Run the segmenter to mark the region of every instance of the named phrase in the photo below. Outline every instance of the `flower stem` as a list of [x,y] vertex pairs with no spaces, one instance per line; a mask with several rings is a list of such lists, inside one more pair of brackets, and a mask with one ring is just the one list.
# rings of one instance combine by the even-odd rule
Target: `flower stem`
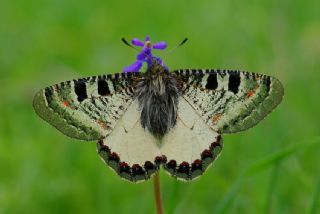
[[160,181],[159,172],[156,172],[156,173],[153,179],[154,189],[154,193],[156,206],[157,214],[163,214],[163,208],[161,194]]

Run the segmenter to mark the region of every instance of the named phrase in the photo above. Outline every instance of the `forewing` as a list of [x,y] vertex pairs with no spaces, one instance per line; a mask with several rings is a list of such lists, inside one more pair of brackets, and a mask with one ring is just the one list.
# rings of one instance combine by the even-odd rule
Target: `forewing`
[[283,86],[278,79],[268,76],[260,74],[239,71],[223,70],[206,70],[184,69],[175,71],[173,75],[177,78],[182,95],[186,100],[201,117],[205,123],[213,129],[222,133],[233,133],[242,131],[252,127],[260,121],[276,107],[281,102],[284,92]]
[[71,81],[64,82],[51,86],[45,88],[39,91],[35,96],[33,101],[33,105],[36,112],[40,117],[55,127],[64,134],[71,137],[83,140],[98,140],[110,134],[118,121],[130,105],[133,99],[134,85],[134,79],[139,77],[134,73],[128,73],[124,74],[119,74],[95,76]]
[[116,125],[112,133],[104,139],[99,141],[97,145],[98,147],[98,152],[103,161],[108,165],[121,177],[132,182],[137,182],[147,180],[158,170],[161,163],[162,157],[158,146],[159,142],[147,129],[141,127],[139,105],[135,99],[123,116]]
[[208,127],[193,108],[184,98],[179,98],[177,123],[162,140],[161,147],[161,153],[167,158],[167,162],[163,164],[164,169],[172,175],[180,180],[192,180],[202,175],[205,171],[217,157],[221,151],[223,146],[220,134]]

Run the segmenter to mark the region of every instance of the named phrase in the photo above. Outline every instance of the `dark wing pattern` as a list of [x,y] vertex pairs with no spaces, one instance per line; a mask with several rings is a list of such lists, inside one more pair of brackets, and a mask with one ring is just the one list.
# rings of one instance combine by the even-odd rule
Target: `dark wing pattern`
[[260,121],[276,107],[281,102],[284,92],[283,86],[278,79],[268,76],[260,74],[238,71],[227,70],[193,69],[183,69],[172,72],[176,78],[182,91],[182,96],[194,109],[201,117],[208,126],[222,134],[225,133],[233,133],[242,131],[252,127]]
[[36,112],[40,117],[55,127],[67,136],[83,140],[97,140],[103,138],[109,134],[115,126],[119,119],[124,113],[133,100],[134,84],[136,78],[139,78],[137,73],[124,73],[118,74],[95,76],[76,80],[63,82],[52,86],[47,87],[39,91],[35,96],[33,101],[33,105]]

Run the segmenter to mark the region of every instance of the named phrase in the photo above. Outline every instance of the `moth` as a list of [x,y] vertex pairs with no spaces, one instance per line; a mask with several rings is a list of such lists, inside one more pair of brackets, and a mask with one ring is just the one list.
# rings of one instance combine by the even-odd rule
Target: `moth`
[[[121,178],[133,182],[145,181],[153,176],[161,167],[171,175],[179,180],[190,181],[202,175],[218,156],[223,148],[223,143],[221,135],[240,132],[250,128],[266,117],[281,101],[284,93],[283,86],[278,79],[266,75],[235,70],[193,69],[182,69],[171,71],[165,66],[160,58],[152,55],[152,49],[165,49],[167,45],[163,42],[152,44],[148,36],[144,42],[137,39],[132,39],[132,44],[143,47],[137,58],[136,62],[119,73],[95,76],[63,82],[45,88],[36,93],[33,104],[36,113],[43,119],[67,136],[81,140],[90,141],[98,141],[97,146],[98,153],[104,162],[114,170]],[[145,73],[139,72],[143,63],[148,64]]]

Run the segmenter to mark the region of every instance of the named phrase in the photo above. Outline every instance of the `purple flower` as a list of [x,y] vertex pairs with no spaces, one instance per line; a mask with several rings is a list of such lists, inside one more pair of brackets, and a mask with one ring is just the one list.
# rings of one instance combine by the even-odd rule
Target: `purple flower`
[[152,45],[153,50],[154,49],[158,49],[162,50],[166,48],[167,46],[168,45],[164,42],[159,42]]
[[[135,62],[129,66],[125,67],[123,70],[123,72],[139,72],[143,64],[143,62],[146,62],[149,69],[152,65],[152,61],[153,61],[155,57],[153,57],[152,53],[152,49],[156,49],[161,50],[165,49],[167,46],[168,45],[164,42],[163,41],[152,44],[149,36],[147,36],[144,42],[136,38],[132,39],[131,42],[134,46],[136,46],[143,47],[141,51],[137,56]],[[162,64],[162,60],[160,58],[156,57],[158,62],[160,62],[160,64]]]

